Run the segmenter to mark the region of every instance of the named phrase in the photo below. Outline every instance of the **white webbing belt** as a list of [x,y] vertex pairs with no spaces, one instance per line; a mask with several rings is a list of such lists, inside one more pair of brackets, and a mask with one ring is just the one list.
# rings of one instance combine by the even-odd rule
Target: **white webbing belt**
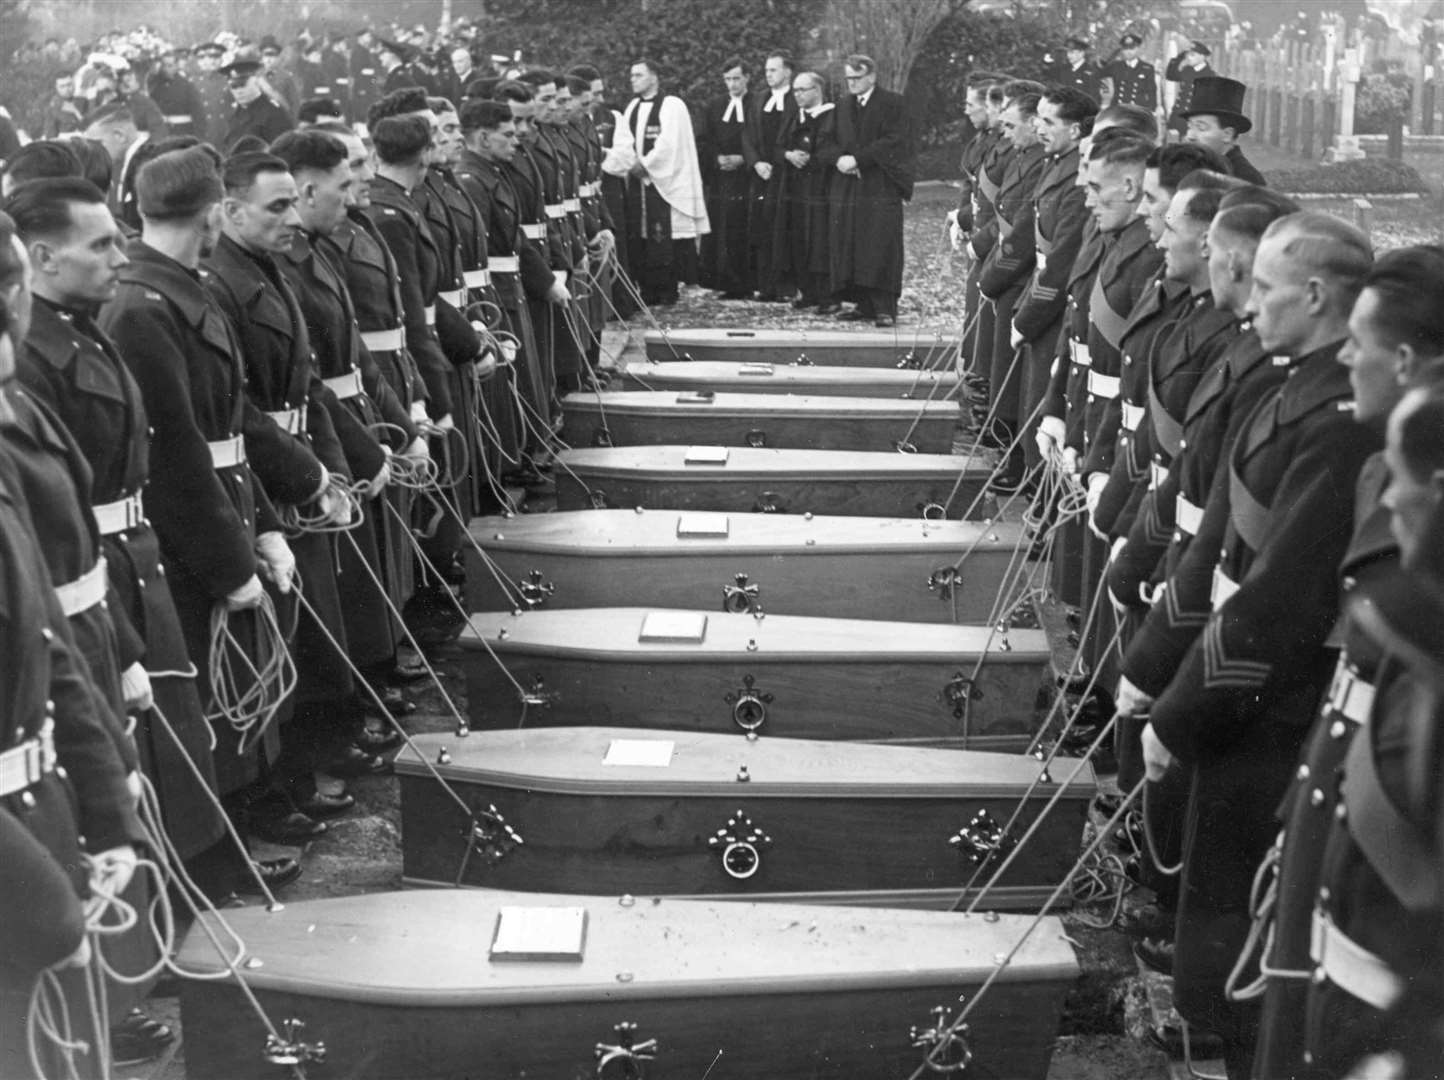
[[1386,962],[1345,935],[1334,923],[1327,912],[1316,909],[1312,921],[1310,955],[1316,966],[1315,972],[1352,996],[1380,1011],[1387,1011],[1399,1000],[1405,989],[1403,981]]
[[404,347],[405,341],[404,329],[400,328],[366,332],[361,333],[362,341],[371,353],[400,351]]
[[55,590],[65,615],[69,618],[85,612],[98,604],[104,599],[107,586],[107,565],[105,557],[101,555],[90,570],[73,581],[56,586]]
[[354,370],[343,375],[321,380],[332,391],[340,401],[359,396],[362,392],[362,383],[360,371]]
[[243,437],[238,435],[231,438],[207,443],[211,456],[213,468],[218,470],[243,464],[247,461]]
[[101,536],[113,535],[137,526],[144,521],[142,497],[140,491],[134,494],[113,502],[94,506],[93,511]]

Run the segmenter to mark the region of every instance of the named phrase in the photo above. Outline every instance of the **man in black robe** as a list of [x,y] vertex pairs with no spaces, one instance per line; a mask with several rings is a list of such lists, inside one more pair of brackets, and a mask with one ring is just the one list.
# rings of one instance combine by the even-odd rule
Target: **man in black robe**
[[835,299],[855,302],[856,307],[838,317],[855,321],[870,319],[883,329],[895,325],[903,268],[903,203],[911,198],[914,184],[912,135],[902,95],[877,87],[876,61],[866,55],[852,55],[844,63],[849,96],[836,110],[837,143],[822,152],[822,161],[836,170],[831,189],[831,286]]
[[722,74],[728,96],[709,103],[696,117],[696,139],[708,214],[714,231],[701,239],[699,279],[703,285],[720,291],[723,300],[739,300],[751,297],[753,278],[748,241],[750,183],[743,150],[744,130],[756,100],[748,89],[748,78],[740,57],[728,61]]
[[757,271],[758,300],[773,302],[791,299],[795,285],[785,272],[787,261],[774,247],[775,227],[784,167],[777,139],[789,119],[796,116],[797,104],[792,95],[793,62],[786,54],[774,53],[766,59],[764,71],[769,94],[755,104],[744,129],[743,152],[750,172],[751,192],[750,234],[753,259]]
[[801,294],[791,305],[798,310],[816,306],[819,314],[832,314],[841,306],[830,298],[829,190],[836,170],[822,164],[823,151],[836,141],[835,106],[824,101],[825,83],[817,72],[801,72],[793,80],[793,92],[800,109],[785,122],[778,138],[778,148],[784,164],[781,169],[781,194],[776,223],[776,244],[788,275],[796,282]]

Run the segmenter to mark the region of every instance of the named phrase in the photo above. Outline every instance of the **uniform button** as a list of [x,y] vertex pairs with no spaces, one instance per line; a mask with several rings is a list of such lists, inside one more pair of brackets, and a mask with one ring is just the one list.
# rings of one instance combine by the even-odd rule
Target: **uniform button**
[[54,636],[52,630],[47,627],[42,627],[40,632],[43,640],[50,642]]
[[155,433],[155,430],[153,426],[148,426],[147,432],[149,436],[154,437]]
[[37,801],[33,793],[27,790],[21,793],[21,801],[23,806],[27,809],[34,809],[36,805]]
[[158,576],[164,577],[166,572],[164,564],[157,564],[157,572]]
[[1310,793],[1310,805],[1316,807],[1321,806],[1325,800],[1325,794],[1320,788],[1314,788]]
[[1300,764],[1296,774],[1298,780],[1303,781],[1307,780],[1310,775],[1310,767],[1306,764]]
[[1187,448],[1187,440],[1181,437],[1179,445],[1181,450],[1182,450]]
[[1346,575],[1342,580],[1342,587],[1347,590],[1353,590],[1358,584],[1356,576],[1351,575]]
[[1329,733],[1332,739],[1340,739],[1344,737],[1347,731],[1347,725],[1341,720],[1336,720],[1331,724]]
[[1342,801],[1335,806],[1334,812],[1334,816],[1337,821],[1342,822],[1347,818],[1347,807]]
[[46,700],[44,707],[45,715],[48,717],[53,717],[55,713],[55,704],[53,700]]

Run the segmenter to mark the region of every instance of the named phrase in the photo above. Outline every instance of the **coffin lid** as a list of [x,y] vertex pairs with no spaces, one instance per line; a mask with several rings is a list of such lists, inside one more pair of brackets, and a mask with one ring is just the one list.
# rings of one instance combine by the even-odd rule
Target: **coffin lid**
[[646,616],[673,609],[616,607],[529,611],[519,614],[504,611],[471,613],[458,643],[464,648],[482,650],[481,636],[498,654],[575,655],[586,658],[645,659],[650,662],[738,659],[752,664],[837,661],[891,663],[900,661],[955,662],[970,675],[970,664],[986,649],[986,664],[1036,664],[1051,657],[1046,634],[1042,629],[1011,629],[1004,636],[987,627],[780,615],[768,615],[760,619],[750,615],[708,611],[705,638],[699,643],[638,641]]
[[679,445],[654,445],[650,446],[594,447],[566,449],[556,455],[558,470],[583,472],[588,476],[660,475],[695,482],[715,480],[730,481],[752,477],[764,482],[772,478],[798,478],[822,482],[864,478],[882,480],[891,478],[934,477],[952,482],[962,474],[982,481],[992,470],[981,460],[952,455],[741,447],[729,447],[725,464],[687,464],[688,451],[695,448]]
[[[713,998],[740,994],[818,992],[975,984],[996,966],[1034,917],[742,902],[530,894],[487,890],[461,889],[393,892],[289,903],[275,913],[258,906],[225,911],[224,919],[246,944],[245,978],[254,989],[337,1000],[406,1006],[484,1006],[591,1001],[620,1002],[679,996]],[[587,908],[588,923],[583,961],[490,962],[488,952],[500,907],[519,905]],[[1057,918],[1044,920],[999,979],[1003,981],[1071,980],[1078,966]],[[191,971],[216,972],[226,969],[201,927],[195,926],[181,948],[179,962]]]
[[803,386],[822,384],[851,384],[888,387],[890,393],[903,394],[911,392],[914,399],[926,398],[935,386],[946,391],[958,382],[956,371],[917,371],[905,369],[810,365],[774,364],[770,374],[750,374],[746,367],[732,361],[650,362],[630,363],[624,373],[642,384],[672,385],[713,384],[732,382],[743,385],[754,381],[763,386],[790,381]]
[[[825,515],[724,513],[703,515],[696,512],[669,510],[592,509],[545,514],[473,518],[469,531],[484,548],[610,556],[633,556],[639,553],[685,555],[714,552],[742,555],[817,554],[929,551],[948,563],[970,551],[1013,550],[1019,545],[1021,529],[1017,523],[856,517]],[[678,537],[679,519],[726,519],[727,535]]]
[[851,349],[885,351],[889,354],[908,351],[935,352],[955,348],[958,343],[952,332],[917,330],[900,337],[896,332],[860,331],[829,331],[772,329],[760,330],[714,327],[662,331],[649,329],[644,335],[644,343],[648,346],[671,344],[680,354],[690,346],[729,347],[738,349],[792,347],[804,352],[809,348]]
[[[815,797],[872,798],[1019,798],[1038,777],[1042,765],[1029,755],[766,737],[750,741],[741,734],[584,727],[519,729],[473,732],[464,737],[438,733],[416,735],[395,761],[398,774],[431,777],[431,765],[447,782],[484,785],[558,794],[611,794],[641,797],[734,797],[740,799]],[[1056,761],[1050,771],[1054,782],[1038,784],[1030,797],[1041,801],[1052,797],[1066,780],[1065,799],[1090,800],[1096,792],[1096,775],[1087,760]],[[613,744],[658,746],[671,743],[669,765],[605,765],[604,760]],[[436,763],[443,747],[451,760],[446,765]],[[737,779],[744,767],[748,780]]]
[[920,415],[933,420],[956,420],[962,412],[958,403],[951,400],[918,401],[890,398],[718,392],[708,402],[678,401],[678,395],[689,391],[667,390],[655,391],[635,390],[598,393],[580,392],[567,394],[561,402],[565,411],[619,415],[674,416],[765,418],[776,414],[803,415],[810,419],[859,419],[898,418],[903,425],[898,432],[899,439],[906,433],[908,423]]

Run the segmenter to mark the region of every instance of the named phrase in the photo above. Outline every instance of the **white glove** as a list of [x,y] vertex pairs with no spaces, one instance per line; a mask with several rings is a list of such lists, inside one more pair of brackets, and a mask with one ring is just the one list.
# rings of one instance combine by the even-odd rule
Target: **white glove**
[[948,225],[948,235],[952,249],[956,252],[961,252],[966,244],[966,236],[955,220]]
[[1099,539],[1108,540],[1108,536],[1098,528],[1095,522],[1096,514],[1109,478],[1108,474],[1100,472],[1089,474],[1087,483],[1086,502],[1088,517],[1089,528]]
[[139,806],[143,795],[143,786],[139,773],[135,771],[131,771],[125,778],[126,787],[136,806]]
[[500,342],[501,351],[506,363],[511,364],[516,360],[519,350],[518,344],[514,341],[503,337]]
[[1050,460],[1055,452],[1061,445],[1066,435],[1066,428],[1063,420],[1054,416],[1043,416],[1039,422],[1035,437],[1040,454],[1045,461]]
[[475,377],[480,380],[486,380],[494,376],[497,366],[497,358],[494,350],[487,347],[475,362]]
[[1115,704],[1119,713],[1123,715],[1134,716],[1146,713],[1149,709],[1154,699],[1139,689],[1125,677],[1120,676],[1115,696]]
[[1061,452],[1063,457],[1065,469],[1068,473],[1076,475],[1080,471],[1081,461],[1079,452],[1075,448],[1064,446]]
[[144,712],[155,704],[148,672],[139,661],[131,665],[121,673],[121,683],[125,708],[129,712]]
[[561,304],[569,302],[572,297],[565,284],[565,276],[558,272],[554,272],[554,281],[545,298],[551,304]]
[[1010,328],[1010,346],[1015,349],[1024,344],[1024,337],[1021,331],[1014,324]]
[[254,608],[261,604],[264,591],[259,579],[254,573],[244,584],[226,596],[225,603],[227,610],[234,612]]
[[292,587],[296,566],[296,560],[284,536],[279,531],[271,531],[258,535],[254,549],[260,561],[259,572],[275,585],[280,593],[285,594],[289,593]]
[[411,403],[409,419],[415,424],[430,423],[424,400],[416,400]]
[[401,456],[408,459],[417,460],[426,460],[430,458],[429,447],[427,440],[424,436],[419,435],[405,448]]
[[355,509],[354,501],[345,489],[334,486],[323,493],[319,501],[319,506],[327,523],[338,526],[346,526],[353,520]]
[[321,499],[331,486],[331,475],[324,465],[321,465],[321,480],[317,489],[311,498],[312,501]]
[[953,209],[948,211],[945,217],[946,223],[950,226],[956,226],[958,221],[958,208]]
[[96,854],[92,858],[90,885],[93,892],[104,896],[115,897],[124,892],[133,877],[137,864],[137,854],[131,845],[122,845]]
[[974,261],[980,260],[981,256],[975,246],[973,241],[970,239],[967,244],[968,253]]
[[603,259],[616,247],[616,241],[613,232],[609,229],[602,229],[586,244],[589,250]]
[[1141,737],[1146,778],[1150,781],[1156,782],[1162,779],[1175,760],[1173,755],[1158,737],[1151,722],[1143,730]]
[[434,422],[434,426],[437,430],[443,432],[450,431],[455,429],[455,423],[452,415],[449,413]]
[[367,484],[365,490],[365,497],[369,500],[377,497],[390,481],[391,475],[389,463],[384,463],[378,472]]

